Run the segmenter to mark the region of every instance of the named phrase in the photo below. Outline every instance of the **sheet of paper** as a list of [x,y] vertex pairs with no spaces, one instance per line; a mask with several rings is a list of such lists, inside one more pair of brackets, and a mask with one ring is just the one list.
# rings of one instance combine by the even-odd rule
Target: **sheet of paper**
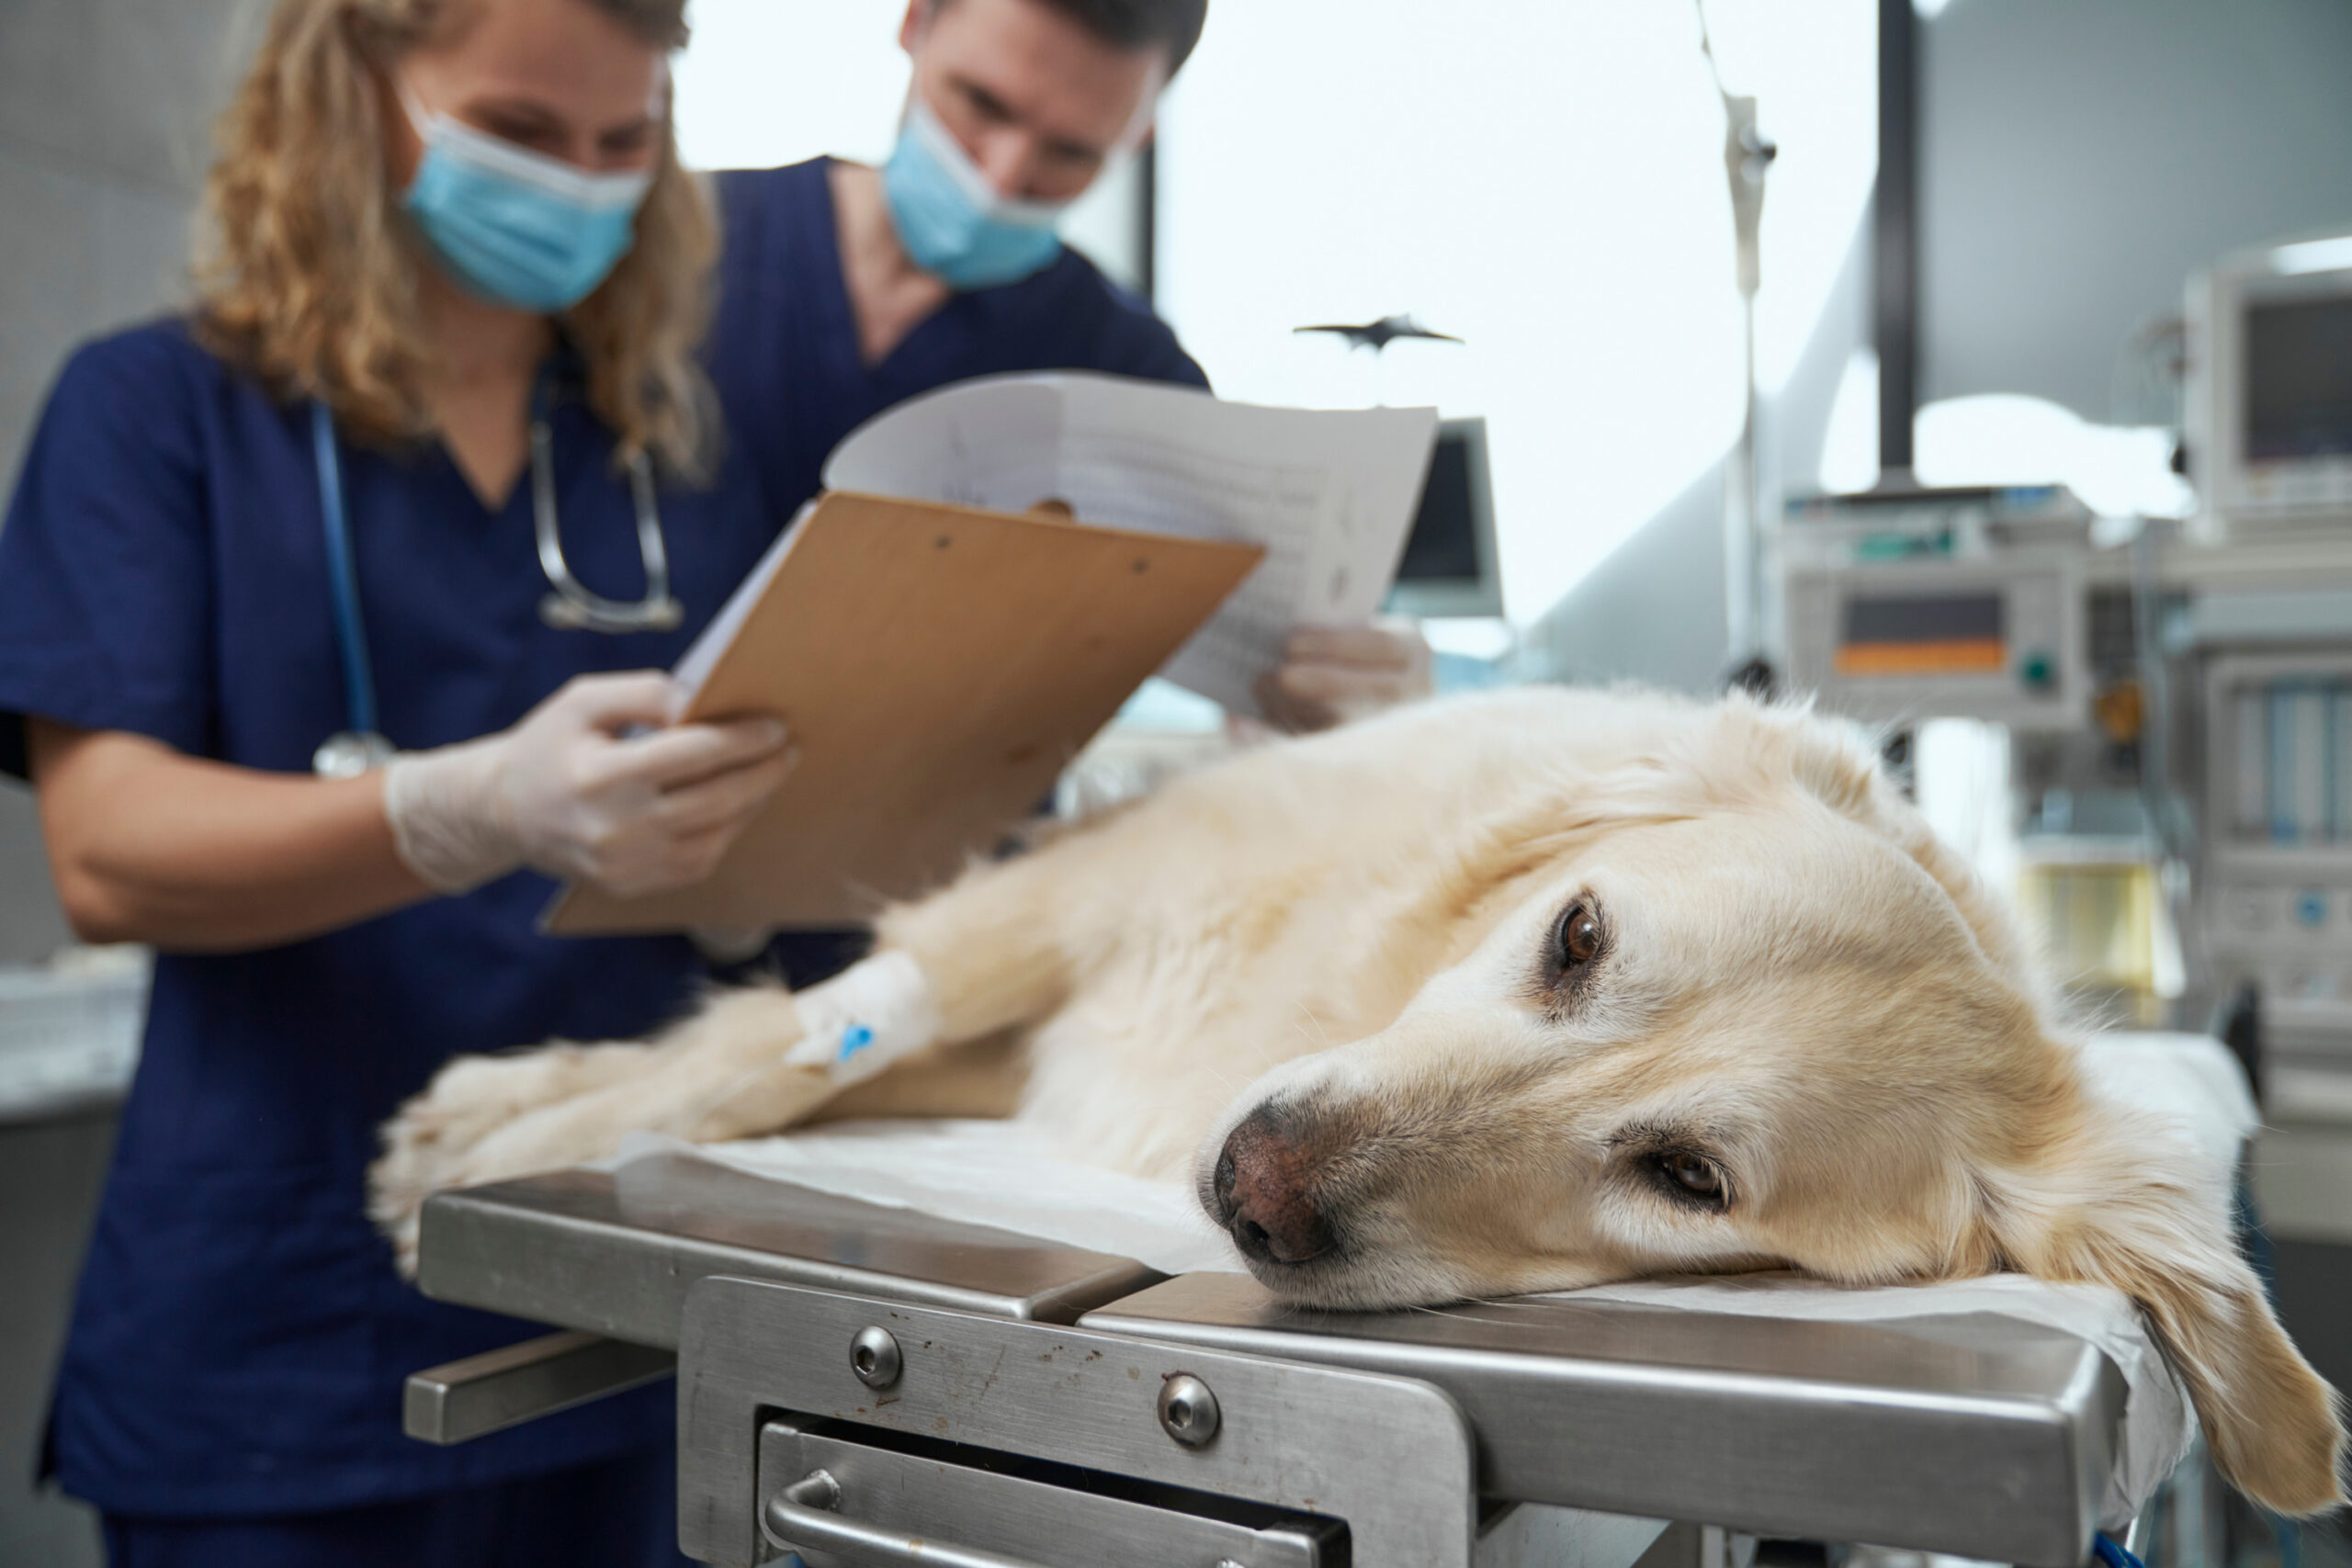
[[1257,714],[1251,683],[1279,663],[1283,639],[1299,624],[1361,622],[1376,609],[1389,589],[1419,496],[1438,424],[1434,409],[1310,411],[1227,403],[1190,389],[1097,375],[1060,373],[982,378],[943,389],[890,410],[847,436],[826,463],[829,488],[1021,513],[1044,501],[1062,501],[1080,522],[1265,546],[1269,558],[1162,673],[1238,714]]

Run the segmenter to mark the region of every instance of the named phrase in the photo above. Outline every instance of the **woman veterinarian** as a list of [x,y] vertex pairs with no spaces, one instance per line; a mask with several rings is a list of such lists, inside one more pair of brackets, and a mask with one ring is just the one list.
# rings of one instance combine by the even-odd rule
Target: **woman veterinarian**
[[714,226],[674,155],[665,58],[682,38],[684,0],[279,0],[256,63],[227,115],[208,194],[214,237],[194,310],[81,350],[53,389],[0,537],[0,761],[35,780],[59,889],[82,936],[161,949],[146,1035],[54,1394],[49,1457],[66,1491],[97,1505],[118,1568],[645,1563],[672,1561],[670,1389],[657,1386],[450,1450],[404,1438],[398,1413],[405,1373],[526,1337],[526,1325],[428,1302],[399,1280],[360,1196],[377,1125],[450,1056],[549,1038],[639,1035],[684,1005],[706,968],[685,939],[554,941],[534,933],[556,875],[643,890],[698,878],[790,766],[777,725],[663,728],[671,694],[667,668],[773,537],[747,474],[710,464],[708,397],[694,364]]

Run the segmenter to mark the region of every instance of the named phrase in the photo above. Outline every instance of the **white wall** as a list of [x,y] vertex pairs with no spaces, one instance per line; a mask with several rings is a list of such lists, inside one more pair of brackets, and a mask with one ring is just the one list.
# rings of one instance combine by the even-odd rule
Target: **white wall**
[[2318,226],[2352,227],[2352,5],[2324,0],[1952,0],[1922,36],[1922,400],[1981,392],[2024,392],[2050,398],[2097,422],[2111,420],[2118,358],[2137,326],[2180,310],[2185,276],[2227,250]]

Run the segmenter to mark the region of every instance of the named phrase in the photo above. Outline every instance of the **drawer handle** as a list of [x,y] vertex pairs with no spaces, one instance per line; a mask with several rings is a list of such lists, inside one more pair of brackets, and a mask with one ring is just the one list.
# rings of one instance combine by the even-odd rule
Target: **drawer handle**
[[829,1472],[820,1468],[771,1497],[763,1511],[762,1523],[773,1545],[787,1550],[797,1549],[838,1554],[876,1568],[1041,1568],[1030,1561],[905,1535],[842,1517],[838,1512],[842,1501],[841,1487]]

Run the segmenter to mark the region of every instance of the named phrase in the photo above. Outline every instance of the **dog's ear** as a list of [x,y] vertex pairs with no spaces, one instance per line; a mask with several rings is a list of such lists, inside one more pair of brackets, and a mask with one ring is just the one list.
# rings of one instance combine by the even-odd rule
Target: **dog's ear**
[[2138,1303],[2188,1391],[2222,1475],[2256,1502],[2286,1515],[2313,1514],[2342,1503],[2346,1436],[2340,1400],[2291,1344],[2237,1247],[2226,1196],[2203,1172],[2202,1159],[2161,1129],[2120,1122],[2092,1124],[2051,1145],[2049,1157],[2034,1170],[1979,1177],[1988,1223],[2003,1257],[2025,1272],[2055,1281],[2106,1283]]

